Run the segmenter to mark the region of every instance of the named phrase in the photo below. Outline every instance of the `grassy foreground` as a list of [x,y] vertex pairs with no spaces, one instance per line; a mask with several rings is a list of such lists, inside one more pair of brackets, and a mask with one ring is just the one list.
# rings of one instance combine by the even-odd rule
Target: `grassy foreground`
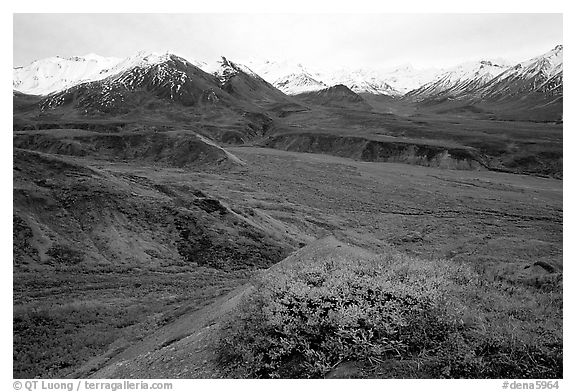
[[354,377],[435,378],[562,378],[562,277],[560,273],[531,278],[502,279],[492,271],[473,269],[470,265],[441,260],[427,261],[399,254],[373,255],[340,245],[330,250],[319,250],[311,256],[289,258],[258,278],[255,290],[244,299],[223,328],[219,348],[219,361],[231,377],[284,378]]

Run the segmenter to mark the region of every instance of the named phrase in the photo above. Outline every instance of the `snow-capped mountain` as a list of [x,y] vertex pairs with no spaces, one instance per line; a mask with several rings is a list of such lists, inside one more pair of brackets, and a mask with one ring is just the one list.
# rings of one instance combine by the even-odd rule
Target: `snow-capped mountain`
[[381,95],[398,96],[402,94],[401,93],[385,82],[380,74],[376,71],[364,69],[340,69],[333,72],[323,74],[321,78],[324,83],[330,86],[339,85],[344,85],[346,86],[356,93],[365,93]]
[[321,75],[318,71],[309,68],[299,63],[288,61],[265,61],[251,60],[246,62],[250,68],[267,81],[286,94],[293,95],[314,91],[319,91],[329,86],[320,79]]
[[233,62],[222,56],[221,59],[213,63],[209,63],[202,67],[203,70],[217,77],[220,83],[220,87],[229,94],[237,98],[250,101],[286,103],[291,101],[283,93],[247,66],[239,63]]
[[295,95],[314,91],[318,91],[329,87],[324,83],[315,79],[307,73],[301,73],[299,74],[292,74],[286,75],[274,81],[274,85],[279,89],[285,93],[291,95]]
[[[26,94],[45,95],[65,91],[82,84],[107,80],[108,85],[113,86],[122,84],[131,88],[127,83],[141,85],[146,77],[152,78],[146,84],[148,89],[161,84],[167,92],[166,97],[177,100],[188,87],[189,72],[183,69],[193,65],[196,74],[201,70],[214,77],[217,87],[238,98],[287,101],[284,94],[296,95],[323,90],[331,86],[345,85],[358,95],[364,93],[397,97],[401,96],[416,101],[452,99],[496,100],[532,92],[552,96],[562,95],[563,70],[562,55],[563,49],[561,44],[549,52],[511,67],[506,62],[493,60],[470,62],[445,70],[430,69],[418,70],[408,65],[386,70],[338,68],[334,66],[330,69],[314,69],[293,61],[248,61],[243,64],[223,58],[215,63],[184,59],[169,53],[162,54],[145,52],[123,59],[102,57],[94,54],[68,58],[54,57],[34,62],[28,66],[15,68],[13,72],[13,89]],[[129,71],[130,76],[119,76]]]
[[392,95],[395,96],[400,93],[384,81],[375,71],[360,69],[342,69],[320,70],[305,66],[300,63],[285,61],[249,61],[250,67],[266,80],[285,93],[291,95],[296,95],[325,89],[328,87],[341,84],[346,86],[356,93],[366,93]]
[[320,75],[316,70],[297,62],[286,60],[281,61],[259,60],[249,60],[244,62],[247,66],[263,78],[272,83],[277,80],[291,74],[299,75],[300,74],[306,74],[314,79],[318,79]]
[[513,66],[505,63],[491,61],[469,62],[453,68],[438,76],[435,80],[405,94],[405,98],[419,101],[440,100],[444,98],[487,102],[524,97],[530,94],[539,94],[549,97],[561,96],[563,92],[563,48],[561,44],[541,55]]
[[442,70],[436,68],[416,69],[411,64],[407,64],[390,69],[380,72],[380,78],[395,90],[402,94],[404,94],[421,86],[435,79],[442,71]]
[[366,68],[347,68],[315,69],[296,62],[284,61],[260,61],[252,60],[247,63],[256,73],[288,95],[296,95],[308,92],[318,91],[334,85],[343,84],[356,93],[364,93],[394,96],[399,96],[410,90],[416,88],[429,81],[439,72],[435,69],[418,70],[410,66],[405,66],[384,70],[378,70]]
[[[39,95],[46,95],[63,90],[79,84],[101,80],[136,66],[143,66],[155,64],[166,61],[170,54],[166,53],[162,54],[151,52],[140,51],[133,56],[126,58],[104,57],[92,54],[67,58],[53,57],[36,61],[27,66],[14,68],[13,73],[13,89],[26,94]],[[203,67],[205,63],[197,61],[190,62],[198,67]]]
[[253,71],[248,67],[242,64],[230,61],[225,57],[222,56],[219,60],[209,63],[204,63],[197,66],[202,69],[206,72],[214,75],[223,83],[224,83],[240,73],[244,73],[256,78],[263,80],[257,73]]
[[67,58],[57,57],[53,57],[35,61],[27,66],[14,68],[13,73],[13,88],[23,93],[35,95],[44,95],[67,88],[80,83],[102,79],[110,75],[108,70],[119,64],[123,59],[111,57],[104,57],[93,54],[83,56],[78,56]]
[[326,88],[331,85],[328,84],[306,72],[299,73],[293,73],[285,75],[273,81],[272,84],[286,94],[291,95],[296,95],[308,92],[318,91]]
[[188,106],[201,102],[217,102],[226,95],[220,88],[218,79],[214,76],[206,73],[195,65],[180,57],[169,53],[161,54],[141,52],[120,62],[106,71],[107,77],[100,79],[82,83],[51,94],[43,100],[41,106],[44,110],[70,104],[85,112],[126,112],[137,107],[147,100],[152,99],[166,99]]
[[[40,107],[43,111],[61,107],[71,108],[86,114],[97,114],[101,113],[124,114],[148,108],[152,110],[170,111],[170,104],[174,103],[184,106],[211,110],[217,107],[233,108],[237,113],[257,111],[271,103],[275,108],[296,107],[300,106],[248,68],[223,58],[214,64],[209,64],[197,61],[193,63],[179,56],[168,53],[163,54],[140,52],[106,70],[106,78],[81,83],[50,94],[41,100]],[[211,70],[210,74],[200,67]]]
[[436,99],[445,97],[456,98],[476,94],[478,90],[494,78],[504,72],[509,68],[508,64],[499,64],[489,60],[483,60],[475,62],[468,62],[449,69],[442,73],[430,82],[423,85],[418,88],[407,93],[405,97],[410,98],[416,101],[420,101],[432,98]]
[[563,91],[562,87],[563,83],[563,46],[559,45],[542,55],[518,64],[499,75],[484,86],[481,91],[482,99],[499,100],[513,97],[520,94],[539,93],[549,96],[553,96],[562,95]]

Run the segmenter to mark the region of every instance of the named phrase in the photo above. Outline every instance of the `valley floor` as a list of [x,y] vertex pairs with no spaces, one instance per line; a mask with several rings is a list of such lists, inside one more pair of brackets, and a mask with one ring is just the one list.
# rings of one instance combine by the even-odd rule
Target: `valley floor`
[[[226,148],[244,164],[216,170],[201,170],[105,161],[91,158],[44,154],[45,159],[56,159],[76,167],[77,177],[68,177],[68,189],[73,193],[85,181],[104,181],[121,189],[129,180],[137,183],[136,195],[116,196],[132,203],[170,203],[181,213],[192,202],[201,205],[186,192],[197,190],[224,205],[228,221],[218,233],[205,234],[233,239],[234,230],[244,234],[244,223],[271,237],[264,240],[279,247],[277,253],[261,257],[278,261],[296,249],[330,235],[342,242],[377,254],[397,251],[426,260],[446,259],[455,264],[464,263],[503,289],[516,285],[529,289],[537,302],[539,296],[557,299],[545,313],[532,315],[528,330],[551,333],[561,340],[562,332],[561,276],[562,270],[562,180],[487,171],[446,170],[396,163],[363,162],[327,155],[290,152],[264,148],[243,146]],[[185,322],[193,313],[247,283],[255,270],[269,267],[262,263],[240,268],[228,268],[210,263],[170,262],[176,237],[169,237],[168,223],[158,223],[163,210],[152,210],[145,204],[142,212],[133,212],[142,222],[142,227],[118,228],[116,234],[106,233],[106,239],[126,247],[122,263],[99,263],[98,258],[107,253],[95,241],[93,263],[71,265],[22,263],[14,267],[14,378],[113,376],[113,371],[97,372],[170,343],[166,340],[189,335]],[[149,367],[147,375],[157,377],[208,377],[221,375],[216,371],[203,373],[199,370],[214,358],[201,357],[196,370],[170,361],[172,372],[166,375]],[[39,211],[30,212],[21,197],[15,197],[15,216],[25,221],[24,227],[35,219],[41,231],[46,222]],[[150,244],[149,263],[126,257],[132,247],[144,244]],[[15,183],[15,196],[25,191],[34,196],[37,188],[23,180]],[[203,210],[200,222],[224,218],[218,208]],[[131,203],[112,213],[111,224],[119,224]],[[261,251],[248,243],[254,234],[246,234],[246,249],[238,249],[240,255]],[[51,179],[57,171],[46,166],[37,178]],[[149,233],[166,226],[166,232],[156,238]],[[80,230],[87,231],[89,224],[76,218]],[[162,328],[172,328],[172,333],[161,335]],[[528,320],[527,315],[517,315],[518,319]],[[162,337],[154,340],[154,333]]]

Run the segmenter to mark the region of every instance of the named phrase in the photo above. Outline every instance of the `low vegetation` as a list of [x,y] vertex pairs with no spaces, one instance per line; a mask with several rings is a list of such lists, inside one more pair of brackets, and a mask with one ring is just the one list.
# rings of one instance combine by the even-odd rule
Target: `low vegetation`
[[355,371],[347,377],[501,378],[562,378],[562,340],[560,323],[562,306],[561,275],[550,276],[548,285],[513,282],[501,279],[490,270],[479,271],[451,261],[427,261],[402,255],[388,255],[369,258],[329,257],[313,262],[281,266],[260,277],[255,290],[230,317],[223,331],[219,348],[219,361],[231,377],[284,378],[318,378],[328,376],[346,364],[354,363]]

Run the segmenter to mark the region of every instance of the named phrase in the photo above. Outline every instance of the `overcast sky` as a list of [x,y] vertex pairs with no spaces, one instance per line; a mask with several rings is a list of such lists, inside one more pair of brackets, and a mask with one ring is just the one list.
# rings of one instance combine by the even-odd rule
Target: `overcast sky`
[[361,67],[384,68],[409,63],[416,67],[443,67],[481,58],[504,58],[516,62],[541,54],[562,43],[562,14],[340,14],[119,14],[14,14],[14,66],[21,66],[45,57],[82,55],[94,53],[104,56],[127,57],[140,50],[163,52],[169,51],[190,59],[211,61],[222,55],[237,61],[252,59],[295,60],[314,67]]

